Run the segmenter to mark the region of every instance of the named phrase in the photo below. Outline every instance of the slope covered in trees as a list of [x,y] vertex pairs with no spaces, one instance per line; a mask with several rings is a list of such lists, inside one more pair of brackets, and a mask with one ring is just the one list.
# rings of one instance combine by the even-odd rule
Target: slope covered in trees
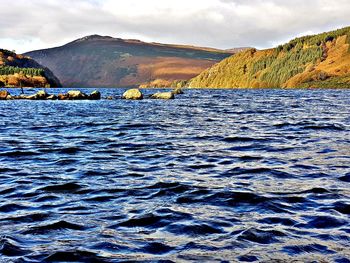
[[53,74],[49,69],[45,68],[33,60],[27,57],[20,55],[8,50],[0,49],[0,86],[18,87],[22,86],[33,87],[56,87],[60,86],[60,82]]
[[350,88],[350,27],[349,27],[317,35],[297,38],[284,45],[279,46],[275,49],[261,50],[251,49],[241,52],[226,59],[201,73],[200,75],[190,80],[188,86],[194,88],[276,88],[280,87],[289,88],[316,88],[320,87],[339,88]]

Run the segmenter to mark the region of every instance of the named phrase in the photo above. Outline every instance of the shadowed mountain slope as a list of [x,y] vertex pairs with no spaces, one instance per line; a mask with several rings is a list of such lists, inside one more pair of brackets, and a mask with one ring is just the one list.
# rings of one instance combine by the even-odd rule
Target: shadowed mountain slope
[[90,87],[95,86],[108,87],[137,86],[141,84],[160,79],[165,81],[184,80],[189,80],[211,66],[234,53],[234,51],[226,51],[208,48],[178,45],[170,45],[155,43],[147,43],[136,40],[127,40],[116,38],[94,35],[79,39],[60,47],[29,52],[26,54],[52,70],[60,79],[64,86],[73,86]]

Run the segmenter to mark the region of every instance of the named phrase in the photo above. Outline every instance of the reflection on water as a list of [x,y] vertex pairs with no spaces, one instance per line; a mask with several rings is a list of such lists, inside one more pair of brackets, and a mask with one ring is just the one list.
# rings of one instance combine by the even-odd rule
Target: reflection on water
[[[0,258],[8,262],[60,262],[64,261],[91,262],[148,261],[240,261],[245,262],[283,260],[348,262],[349,256],[350,164],[350,91],[328,90],[303,91],[299,90],[242,90],[226,91],[192,90],[172,101],[160,101],[148,100],[132,102],[119,100],[111,101],[0,101]],[[123,90],[101,90],[104,95],[121,95]]]

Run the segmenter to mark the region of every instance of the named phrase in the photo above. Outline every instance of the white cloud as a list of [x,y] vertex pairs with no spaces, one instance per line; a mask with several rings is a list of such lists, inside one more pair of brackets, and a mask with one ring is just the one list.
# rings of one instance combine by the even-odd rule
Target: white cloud
[[240,46],[254,46],[260,48],[269,47],[283,42],[304,32],[315,33],[349,25],[350,1],[346,0],[312,0],[308,1],[300,0],[289,1],[281,0],[153,0],[59,0],[0,0],[2,8],[0,10],[0,47],[17,50],[21,52],[46,47],[56,46],[86,35],[93,34],[110,35],[115,37],[132,38],[138,38],[142,40],[172,43],[191,44],[224,48],[228,48]]

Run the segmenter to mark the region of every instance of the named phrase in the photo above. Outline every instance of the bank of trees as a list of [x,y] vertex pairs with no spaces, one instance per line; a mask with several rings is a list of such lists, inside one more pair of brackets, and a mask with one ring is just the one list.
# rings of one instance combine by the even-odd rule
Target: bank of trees
[[287,44],[278,46],[276,50],[277,50],[278,53],[282,51],[287,52],[291,51],[293,49],[301,49],[305,47],[309,47],[316,46],[320,47],[327,43],[336,39],[341,36],[347,36],[347,43],[349,43],[350,45],[350,27],[347,27],[333,31],[311,36],[305,36],[294,39],[288,43]]
[[22,68],[10,66],[2,66],[4,67],[0,67],[0,75],[7,75],[22,74],[27,75],[32,77],[35,76],[44,76],[44,70],[39,68]]
[[280,57],[274,59],[270,64],[268,68],[261,76],[261,80],[269,84],[269,86],[275,87],[279,87],[289,79],[298,74],[303,72],[308,64],[315,64],[318,60],[322,58],[323,52],[323,48],[315,46],[305,49],[296,49],[287,53]]

